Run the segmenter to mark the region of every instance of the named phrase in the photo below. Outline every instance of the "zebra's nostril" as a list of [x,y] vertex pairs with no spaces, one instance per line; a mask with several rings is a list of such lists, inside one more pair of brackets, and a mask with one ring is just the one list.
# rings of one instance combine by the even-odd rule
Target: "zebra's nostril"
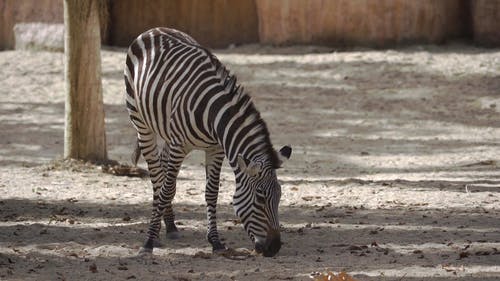
[[255,243],[255,251],[260,254],[264,252],[265,251],[264,247],[265,246],[260,243]]

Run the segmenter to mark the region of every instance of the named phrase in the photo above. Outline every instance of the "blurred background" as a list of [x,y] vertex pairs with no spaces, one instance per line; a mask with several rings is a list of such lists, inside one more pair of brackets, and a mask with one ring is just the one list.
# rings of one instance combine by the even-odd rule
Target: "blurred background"
[[[151,27],[166,26],[182,30],[190,34],[202,44],[214,48],[222,48],[230,46],[251,43],[259,43],[280,45],[297,44],[310,44],[342,47],[355,46],[375,47],[380,48],[404,44],[439,44],[459,39],[485,46],[500,46],[500,0],[422,0],[418,1],[406,0],[315,0],[311,1],[291,0],[212,0],[208,1],[198,0],[129,0],[125,1],[109,0],[101,19],[103,44],[108,45],[125,47],[139,34]],[[36,23],[59,24],[62,31],[63,17],[63,0],[0,0],[0,49],[12,49],[16,47],[16,36],[23,39],[23,33],[36,33],[41,36],[47,28],[56,28],[45,25],[37,25],[26,28],[25,24]],[[18,47],[22,46],[24,42],[18,42]]]

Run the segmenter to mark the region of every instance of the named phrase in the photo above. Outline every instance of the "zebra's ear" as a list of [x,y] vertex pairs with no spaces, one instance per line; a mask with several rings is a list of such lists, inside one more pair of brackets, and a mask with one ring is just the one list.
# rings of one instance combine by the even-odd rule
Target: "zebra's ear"
[[277,154],[280,161],[280,167],[282,166],[284,162],[285,162],[290,158],[292,151],[292,149],[290,145],[286,145],[282,147]]
[[244,172],[251,177],[258,175],[261,169],[260,165],[252,161],[246,160],[240,153],[237,158],[238,165],[243,172]]

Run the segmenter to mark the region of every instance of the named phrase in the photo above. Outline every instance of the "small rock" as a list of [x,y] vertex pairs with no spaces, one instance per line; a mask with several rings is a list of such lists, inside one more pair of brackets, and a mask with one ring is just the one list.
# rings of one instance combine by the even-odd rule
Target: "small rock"
[[93,273],[97,273],[98,271],[97,267],[95,263],[92,263],[89,267],[89,271]]
[[477,256],[486,256],[492,254],[488,251],[478,251],[474,254]]
[[348,247],[348,250],[353,251],[359,251],[363,250],[362,247],[354,245],[352,245]]
[[469,253],[465,251],[461,252],[460,252],[458,260],[459,259],[467,258],[469,255]]

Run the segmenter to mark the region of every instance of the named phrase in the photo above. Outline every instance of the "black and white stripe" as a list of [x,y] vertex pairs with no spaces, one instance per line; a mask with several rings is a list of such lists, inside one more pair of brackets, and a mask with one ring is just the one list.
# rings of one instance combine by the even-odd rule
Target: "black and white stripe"
[[[158,239],[162,216],[166,222],[167,237],[175,237],[177,232],[171,203],[176,191],[176,178],[183,160],[191,150],[200,149],[206,152],[206,197],[208,225],[207,238],[215,251],[225,249],[219,238],[216,222],[216,208],[222,159],[227,158],[236,175],[236,188],[233,205],[248,234],[255,241],[256,250],[269,257],[277,253],[281,244],[279,230],[278,207],[282,190],[277,180],[275,171],[291,153],[291,148],[287,146],[276,152],[272,147],[267,128],[251,100],[236,80],[211,52],[201,46],[188,35],[176,30],[164,28],[154,28],[140,35],[130,46],[127,55],[125,72],[126,102],[131,120],[137,131],[138,147],[147,163],[154,191],[153,212],[143,252],[152,252],[154,241]],[[160,139],[166,143],[160,152],[157,144]]]

